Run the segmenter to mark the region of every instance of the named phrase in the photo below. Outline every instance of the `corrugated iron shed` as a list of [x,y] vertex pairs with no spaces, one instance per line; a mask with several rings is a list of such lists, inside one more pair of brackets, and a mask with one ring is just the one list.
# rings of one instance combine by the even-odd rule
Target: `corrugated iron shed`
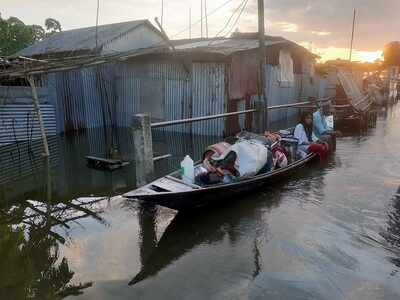
[[98,26],[98,36],[97,34],[98,46],[96,50],[96,26],[64,31],[53,35],[33,45],[22,50],[13,56],[28,56],[26,57],[41,56],[59,54],[63,56],[68,56],[80,53],[96,53],[114,41],[122,38],[140,27],[146,27],[161,37],[162,37],[158,30],[147,20],[137,20],[132,21]]

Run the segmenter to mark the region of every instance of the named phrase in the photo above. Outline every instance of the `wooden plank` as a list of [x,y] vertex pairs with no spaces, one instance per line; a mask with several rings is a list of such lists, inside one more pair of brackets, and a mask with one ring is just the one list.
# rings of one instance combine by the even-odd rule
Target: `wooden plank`
[[91,156],[87,156],[85,157],[88,161],[99,162],[113,165],[118,164],[122,164],[122,162],[121,160],[109,159],[97,157]]
[[164,177],[150,184],[153,186],[158,187],[167,191],[176,192],[181,192],[192,191],[193,189],[192,187],[182,183],[174,181]]
[[200,189],[201,187],[201,186],[193,184],[187,183],[186,183],[183,181],[175,177],[169,175],[165,176],[165,177],[169,179],[180,183],[191,187],[195,189]]
[[86,156],[87,163],[88,167],[96,169],[113,171],[115,170],[123,167],[130,164],[129,162],[125,162],[121,160],[108,159],[90,156]]
[[154,162],[169,158],[173,157],[172,156],[172,154],[165,154],[167,155],[158,156],[153,158],[153,160]]

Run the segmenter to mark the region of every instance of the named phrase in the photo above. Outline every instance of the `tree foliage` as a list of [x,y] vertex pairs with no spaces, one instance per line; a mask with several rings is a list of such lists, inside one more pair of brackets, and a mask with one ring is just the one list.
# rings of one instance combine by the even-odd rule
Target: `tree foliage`
[[47,18],[45,21],[45,25],[47,32],[47,34],[51,34],[50,35],[57,32],[61,32],[62,30],[62,28],[60,22],[55,19],[51,18]]
[[45,20],[45,29],[40,25],[27,25],[22,21],[15,17],[10,17],[7,19],[3,19],[0,13],[0,56],[7,56],[15,53],[53,34],[61,31],[62,29],[60,22],[53,18],[49,18]]

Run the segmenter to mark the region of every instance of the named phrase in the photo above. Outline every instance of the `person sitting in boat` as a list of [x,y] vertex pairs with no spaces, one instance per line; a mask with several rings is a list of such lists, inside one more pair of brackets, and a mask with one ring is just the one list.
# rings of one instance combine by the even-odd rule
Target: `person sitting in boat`
[[288,163],[288,160],[286,150],[281,145],[281,137],[279,134],[270,132],[271,131],[266,131],[264,134],[265,138],[266,138],[270,141],[272,154],[273,158],[273,163],[274,169],[277,169],[287,167]]
[[328,125],[326,121],[326,117],[328,113],[328,106],[326,105],[321,105],[317,102],[317,111],[313,113],[313,130],[318,139],[322,141],[327,142],[332,150],[336,150],[336,137],[341,135],[341,133],[337,131],[332,130]]
[[232,145],[226,142],[219,142],[221,143],[214,144],[208,147],[203,154],[202,160],[203,162],[202,166],[197,168],[195,171],[195,182],[199,184],[215,184],[220,183],[224,181],[233,180],[234,174],[236,174],[236,170],[234,168],[234,163],[237,157],[232,155],[228,157],[223,161],[216,165],[211,157],[217,157],[221,155]]
[[298,151],[301,158],[305,157],[310,153],[314,153],[318,155],[321,161],[322,160],[326,159],[327,155],[329,151],[329,147],[327,143],[319,140],[313,131],[313,116],[310,112],[306,112],[302,114],[301,121],[296,127],[294,132],[294,136],[298,141]]
[[[203,166],[207,171],[197,175],[195,180],[200,183],[209,184],[222,183],[229,183],[244,178],[250,177],[270,170],[272,166],[272,155],[266,146],[258,142],[247,140],[239,140],[239,141],[225,149],[222,153],[219,153],[222,148],[226,147],[226,145],[220,145],[211,149],[208,148],[204,155]],[[210,155],[214,150],[214,154]]]

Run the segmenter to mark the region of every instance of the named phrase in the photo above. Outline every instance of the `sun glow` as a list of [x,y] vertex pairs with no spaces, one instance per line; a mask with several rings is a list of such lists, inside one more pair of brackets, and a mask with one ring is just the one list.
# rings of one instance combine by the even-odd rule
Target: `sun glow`
[[[329,47],[327,48],[313,48],[312,51],[317,54],[321,57],[321,62],[326,62],[324,61],[339,59],[337,58],[348,60],[350,51],[348,48],[343,48]],[[382,59],[382,50],[371,51],[367,51],[353,50],[352,57],[352,61],[369,62],[373,62],[378,59]],[[305,44],[302,45],[308,49],[310,48]]]

